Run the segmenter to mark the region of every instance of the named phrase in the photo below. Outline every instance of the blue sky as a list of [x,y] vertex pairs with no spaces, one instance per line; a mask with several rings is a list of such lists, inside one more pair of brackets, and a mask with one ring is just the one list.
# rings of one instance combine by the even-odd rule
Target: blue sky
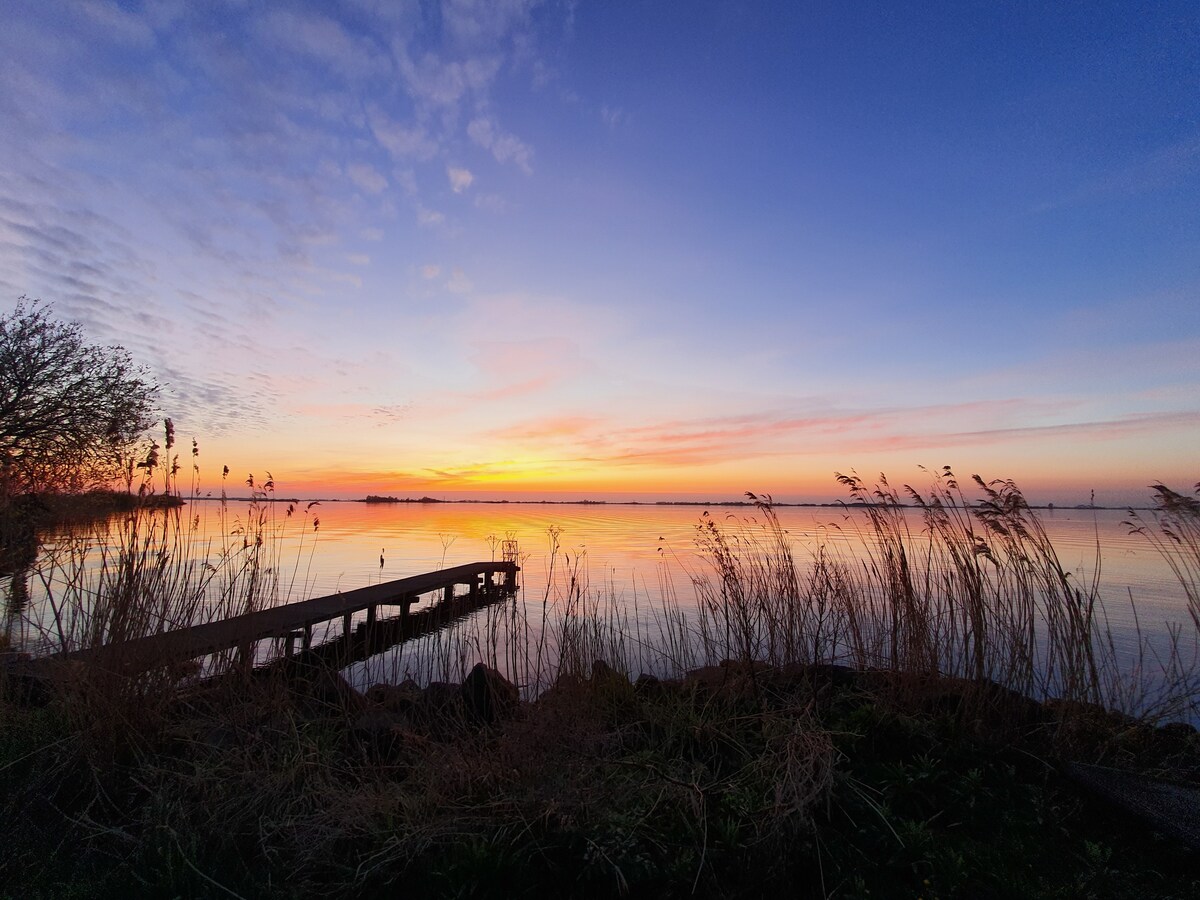
[[163,409],[200,441],[207,471],[272,469],[278,484],[321,494],[380,492],[736,495],[749,488],[793,499],[837,496],[831,473],[852,468],[918,480],[918,465],[1015,478],[1043,499],[1138,499],[1150,481],[1195,482],[1200,402],[1200,9],[1194,3],[690,4],[447,0],[441,3],[15,2],[0,37],[0,295],[42,297],[101,341],[123,343],[168,385]]

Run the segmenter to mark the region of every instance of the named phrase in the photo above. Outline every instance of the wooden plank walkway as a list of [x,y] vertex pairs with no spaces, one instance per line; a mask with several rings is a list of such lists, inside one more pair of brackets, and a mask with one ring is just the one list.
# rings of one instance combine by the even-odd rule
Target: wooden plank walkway
[[367,611],[366,633],[375,625],[380,607],[400,606],[402,617],[421,594],[442,591],[442,602],[455,603],[455,587],[467,586],[469,599],[483,599],[498,592],[515,590],[518,567],[512,560],[471,563],[327,596],[296,602],[216,621],[90,649],[61,654],[52,658],[118,669],[126,675],[237,648],[249,662],[255,642],[268,639],[284,639],[290,653],[294,634],[300,633],[305,647],[309,647],[315,625],[342,617],[344,634],[350,633],[353,614]]

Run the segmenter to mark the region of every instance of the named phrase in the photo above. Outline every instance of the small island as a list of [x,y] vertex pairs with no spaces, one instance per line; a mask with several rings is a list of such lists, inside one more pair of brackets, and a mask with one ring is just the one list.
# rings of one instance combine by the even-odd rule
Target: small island
[[399,498],[391,496],[368,495],[361,502],[372,504],[416,503],[441,503],[446,501],[440,500],[426,496],[417,499],[409,498]]

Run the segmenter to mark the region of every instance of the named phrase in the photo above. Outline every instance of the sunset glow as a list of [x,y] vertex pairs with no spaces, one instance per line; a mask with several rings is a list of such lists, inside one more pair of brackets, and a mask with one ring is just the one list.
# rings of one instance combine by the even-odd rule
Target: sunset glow
[[466,0],[420,3],[185,4],[164,0],[14,1],[0,33],[0,296],[42,298],[100,342],[123,344],[166,385],[162,405],[185,441],[199,441],[201,491],[244,492],[246,476],[272,474],[282,496],[605,499],[736,498],[749,489],[794,502],[841,498],[835,471],[920,482],[921,466],[1016,479],[1036,501],[1138,503],[1156,480],[1188,488],[1200,475],[1200,12],[1194,2],[1048,7],[1038,4],[639,4]]

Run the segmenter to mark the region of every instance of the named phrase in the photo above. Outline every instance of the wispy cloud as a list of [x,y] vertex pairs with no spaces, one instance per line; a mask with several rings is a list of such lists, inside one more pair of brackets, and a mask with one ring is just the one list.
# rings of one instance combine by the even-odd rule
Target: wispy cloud
[[354,163],[347,167],[346,173],[352,182],[365,191],[372,194],[382,193],[388,186],[388,182],[385,176],[368,163]]
[[145,21],[134,13],[124,10],[115,3],[104,0],[88,0],[78,5],[82,13],[99,25],[110,38],[119,42],[137,47],[145,47],[153,44],[155,40],[153,28]]
[[345,422],[370,422],[379,427],[389,426],[407,418],[411,412],[412,404],[408,403],[386,405],[346,402],[348,403],[301,404],[295,407],[295,412],[303,416]]
[[488,435],[505,445],[537,450],[576,463],[631,466],[697,466],[767,457],[891,452],[898,450],[938,450],[1064,437],[1109,440],[1133,435],[1192,430],[1200,425],[1200,410],[1163,413],[1132,414],[1112,419],[962,430],[940,427],[953,420],[983,419],[1005,407],[1010,414],[1027,406],[1019,400],[905,409],[842,412],[816,416],[743,415],[629,425],[611,417],[548,416],[496,429]]
[[607,105],[602,105],[600,112],[600,118],[608,127],[614,129],[627,120],[628,116],[622,107],[611,107]]
[[349,74],[356,77],[387,76],[392,68],[390,60],[373,41],[353,36],[337,21],[317,13],[275,8],[266,12],[257,22],[260,32],[266,40],[277,48],[310,58],[326,66],[332,71]]
[[437,152],[437,145],[423,125],[417,124],[408,125],[392,118],[377,107],[369,110],[368,119],[372,133],[377,141],[398,161],[416,160],[421,161],[431,159]]
[[417,220],[421,226],[432,227],[439,226],[445,223],[446,217],[442,212],[419,205],[416,212]]
[[495,159],[501,163],[511,162],[527,174],[532,174],[531,162],[533,153],[532,149],[513,134],[502,132],[491,118],[482,117],[472,120],[467,129],[468,134],[475,143],[491,152]]
[[472,292],[474,285],[461,268],[455,268],[445,285],[446,289],[452,293],[459,294],[466,294]]
[[451,188],[454,193],[463,193],[466,189],[470,187],[474,180],[473,174],[467,169],[460,167],[448,166],[446,172]]

